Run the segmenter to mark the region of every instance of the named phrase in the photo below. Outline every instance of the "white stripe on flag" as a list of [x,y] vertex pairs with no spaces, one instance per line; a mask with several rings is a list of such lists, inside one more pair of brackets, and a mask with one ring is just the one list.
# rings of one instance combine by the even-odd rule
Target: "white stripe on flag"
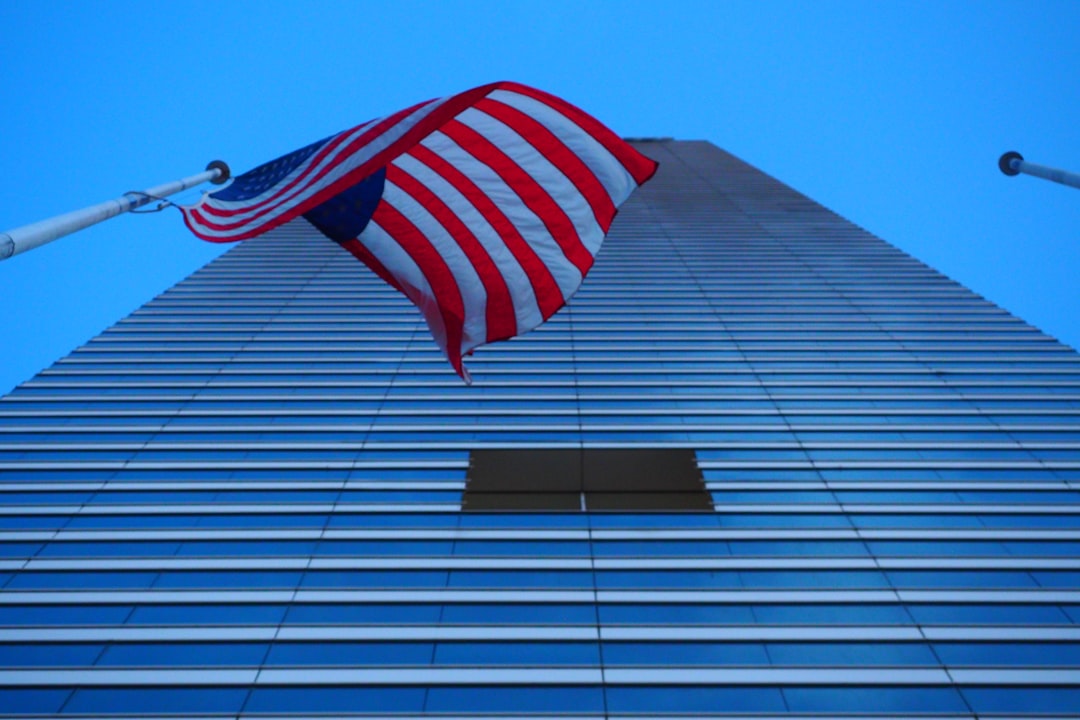
[[399,187],[388,180],[385,185],[382,201],[402,214],[425,236],[449,268],[462,299],[465,319],[462,334],[462,350],[467,351],[487,341],[486,317],[486,292],[483,282],[465,252],[435,217],[418,201]]
[[423,163],[405,154],[399,157],[393,164],[423,184],[451,208],[474,235],[487,252],[504,279],[513,301],[513,308],[519,334],[539,325],[543,320],[529,277],[513,254],[484,217],[455,187]]
[[637,186],[633,178],[615,156],[573,121],[547,104],[512,91],[496,90],[489,94],[489,98],[516,108],[541,123],[557,137],[590,168],[607,191],[616,207],[625,201]]
[[588,202],[569,178],[515,130],[501,121],[477,109],[469,108],[457,116],[458,120],[480,134],[496,146],[539,184],[562,210],[574,226],[582,245],[595,257],[603,240],[604,232],[598,223]]
[[495,171],[464,150],[441,131],[428,136],[421,144],[445,159],[482,189],[526,240],[552,275],[564,300],[569,299],[582,282],[582,273],[567,259],[560,246],[550,234],[542,219],[527,207],[515,191],[503,181]]

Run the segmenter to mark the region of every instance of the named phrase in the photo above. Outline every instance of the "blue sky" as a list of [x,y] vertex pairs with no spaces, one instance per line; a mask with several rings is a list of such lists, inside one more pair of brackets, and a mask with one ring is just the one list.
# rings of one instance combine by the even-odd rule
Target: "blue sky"
[[[332,133],[416,102],[502,78],[532,84],[578,104],[624,135],[709,139],[1076,348],[1080,342],[1080,191],[1028,177],[1004,178],[995,167],[1000,153],[1015,148],[1029,160],[1080,171],[1080,2],[1005,2],[460,2],[207,2],[137,8],[128,3],[0,3],[5,38],[0,84],[0,231],[197,172],[218,157],[239,172]],[[0,393],[10,390],[223,251],[188,234],[175,210],[152,215],[122,217],[0,264]]]

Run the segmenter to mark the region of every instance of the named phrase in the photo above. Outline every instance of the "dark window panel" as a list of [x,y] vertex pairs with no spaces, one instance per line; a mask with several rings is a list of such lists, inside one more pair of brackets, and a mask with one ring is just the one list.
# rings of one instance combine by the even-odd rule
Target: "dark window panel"
[[218,643],[172,643],[111,643],[96,664],[100,666],[159,667],[174,666],[209,667],[218,666],[255,666],[260,665],[270,645],[263,643],[222,642]]
[[270,665],[352,666],[429,665],[432,661],[434,643],[414,642],[276,642],[271,649],[266,661]]
[[833,714],[860,713],[892,713],[896,714],[917,713],[968,713],[968,708],[956,688],[948,687],[862,687],[843,686],[839,687],[787,687],[782,690],[790,712]]
[[421,687],[353,687],[319,686],[316,691],[308,687],[258,687],[253,690],[244,708],[246,713],[332,713],[343,714],[354,713],[359,709],[365,713],[403,713],[418,714],[424,711],[426,689]]
[[721,710],[726,713],[785,713],[787,709],[779,689],[768,687],[700,687],[695,686],[663,687],[628,687],[615,686],[606,688],[607,710],[612,713],[641,714],[693,714],[708,715]]
[[64,707],[65,713],[138,716],[174,714],[225,713],[235,714],[239,712],[248,693],[248,688],[232,687],[198,688],[194,687],[175,688],[159,687],[95,687],[78,689]]
[[476,450],[471,453],[466,489],[462,501],[464,510],[576,510],[584,508],[597,511],[661,511],[666,510],[713,511],[712,498],[707,491],[693,450],[680,449],[634,448],[630,449],[528,449]]
[[65,666],[69,667],[90,666],[101,653],[104,647],[100,644],[66,643],[2,643],[0,647],[0,666],[9,668],[26,667],[54,667]]

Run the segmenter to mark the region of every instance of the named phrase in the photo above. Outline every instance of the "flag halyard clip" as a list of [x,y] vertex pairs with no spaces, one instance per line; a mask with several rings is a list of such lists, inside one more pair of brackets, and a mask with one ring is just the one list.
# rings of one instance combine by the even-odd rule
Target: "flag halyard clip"
[[131,214],[147,214],[160,212],[169,207],[178,207],[176,204],[161,196],[151,194],[141,191],[129,191],[124,193],[124,196],[134,196],[141,199],[144,198],[148,201],[156,200],[161,201],[154,208],[146,209],[133,208],[128,211]]

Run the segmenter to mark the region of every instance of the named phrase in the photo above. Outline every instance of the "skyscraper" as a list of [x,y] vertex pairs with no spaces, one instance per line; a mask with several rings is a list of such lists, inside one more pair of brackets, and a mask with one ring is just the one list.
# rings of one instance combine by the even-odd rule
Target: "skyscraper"
[[280,234],[242,243],[0,400],[0,546],[5,557],[0,595],[0,715],[380,716],[385,715],[617,717],[646,715],[973,716],[1080,713],[1080,360],[1075,352],[793,190],[705,142],[647,141],[638,146],[661,163],[659,174],[624,206],[591,274],[570,306],[528,336],[483,349],[469,361],[475,385],[466,387],[447,367],[414,308],[334,244],[298,245]]

